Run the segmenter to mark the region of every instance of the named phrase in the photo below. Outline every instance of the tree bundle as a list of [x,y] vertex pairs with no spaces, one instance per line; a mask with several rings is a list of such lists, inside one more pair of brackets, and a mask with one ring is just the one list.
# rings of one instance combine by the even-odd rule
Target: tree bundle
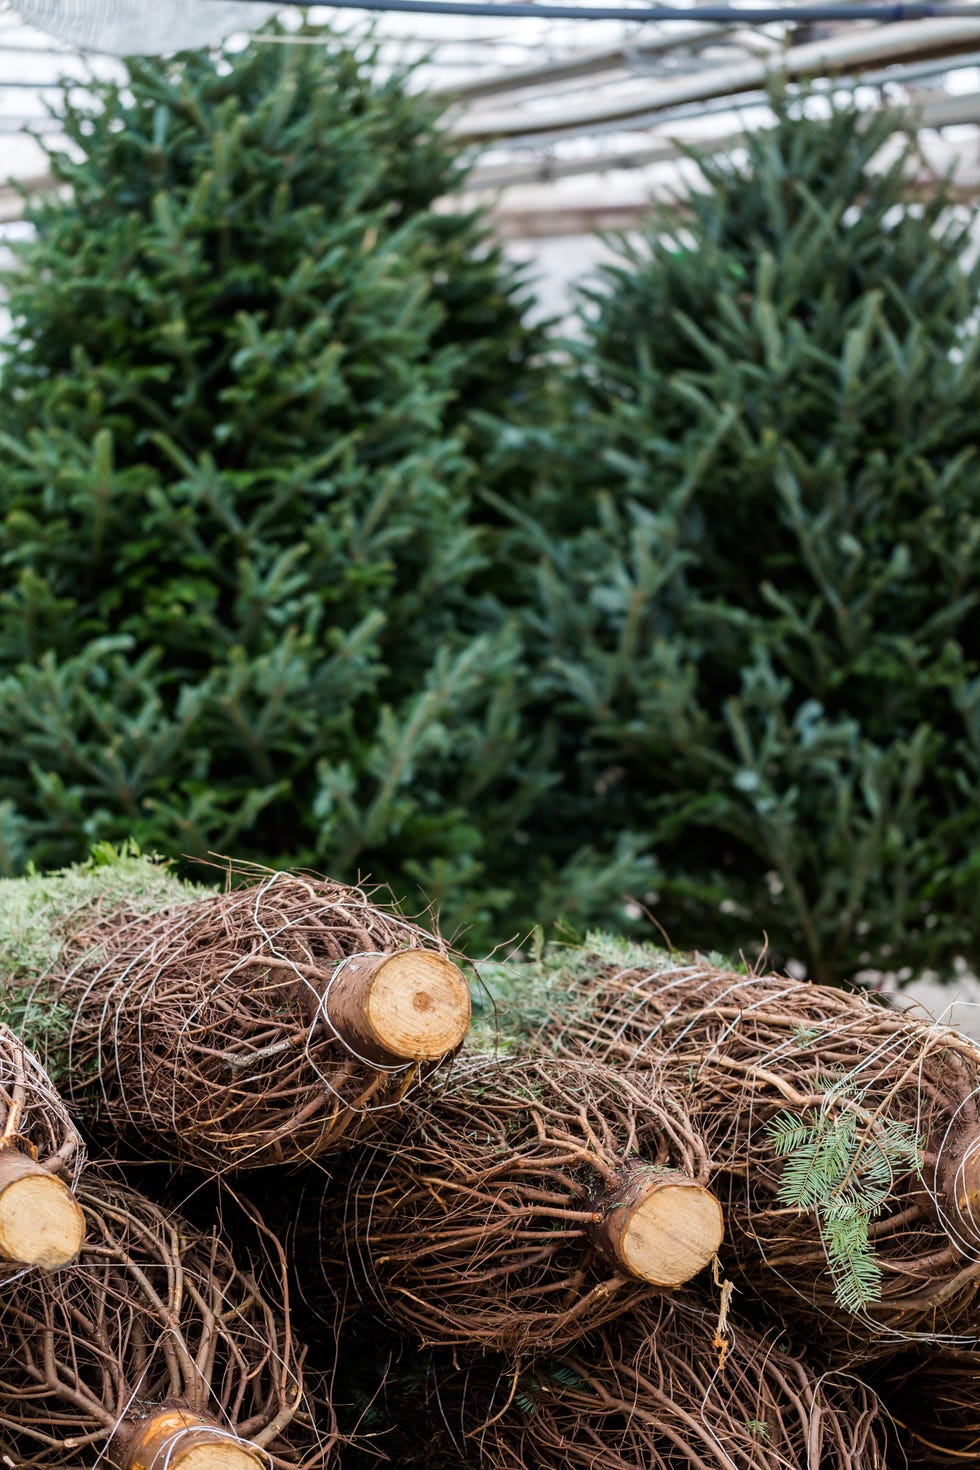
[[84,1232],[83,1214],[72,1193],[86,1157],[81,1140],[56,1089],[38,1061],[6,1025],[0,1024],[0,1280],[8,1280],[26,1266],[53,1268],[72,1260],[81,1245]]
[[[710,1167],[703,1143],[672,1095],[601,1066],[545,1057],[496,1062],[478,1057],[462,1063],[356,1164],[346,1196],[342,1238],[351,1266],[393,1318],[430,1341],[517,1352],[556,1350],[635,1307],[653,1292],[677,1287],[702,1270],[715,1256],[724,1233],[721,1207],[706,1185]],[[338,1202],[328,1194],[324,1207],[330,1217]]]
[[975,1046],[954,1031],[852,994],[775,975],[749,975],[656,952],[601,945],[574,952],[537,991],[538,1006],[550,984],[557,1003],[535,1028],[535,1039],[561,1056],[583,1056],[638,1073],[647,1068],[682,1092],[716,1162],[727,1179],[726,1217],[740,1269],[769,1302],[797,1315],[807,1303],[827,1340],[854,1352],[918,1334],[976,1335],[980,1322],[980,1057]]
[[531,1365],[504,1365],[491,1374],[484,1363],[461,1371],[435,1358],[421,1394],[444,1464],[467,1462],[495,1470],[691,1470],[888,1470],[901,1462],[888,1458],[891,1435],[888,1417],[874,1393],[851,1375],[817,1373],[767,1335],[731,1321],[719,1332],[718,1312],[685,1293],[671,1300],[648,1300],[575,1353],[541,1360]]
[[271,871],[247,886],[169,906],[149,917],[97,906],[77,917],[59,963],[37,988],[70,1018],[66,1045],[58,1045],[67,1095],[100,1128],[146,1152],[207,1168],[251,1168],[310,1159],[344,1147],[460,1046],[469,1023],[468,985],[440,941],[417,926],[369,902],[363,891],[322,879]]
[[312,1400],[304,1384],[303,1353],[294,1341],[284,1283],[271,1281],[272,1271],[239,1264],[216,1233],[196,1230],[130,1189],[88,1172],[78,1190],[88,1232],[77,1262],[55,1273],[23,1277],[0,1301],[0,1435],[29,1467],[68,1467],[105,1458],[119,1470],[265,1470],[271,1467],[321,1467],[331,1458],[336,1437],[329,1402]]
[[[884,1470],[889,1441],[878,1385],[917,1466],[948,1466],[976,1455],[980,1426],[965,1385],[980,1334],[980,1053],[961,1036],[855,995],[600,940],[509,972],[521,1047],[506,1056],[460,1051],[470,1017],[467,983],[439,938],[371,903],[362,890],[298,874],[263,872],[222,895],[186,889],[152,864],[0,885],[0,1005],[59,1069],[55,1080],[99,1143],[149,1161],[202,1167],[218,1184],[194,1183],[196,1226],[90,1169],[55,1086],[14,1036],[0,1030],[0,1251],[11,1257],[0,1308],[0,1446],[15,1468],[58,1470],[102,1461],[119,1470],[324,1470],[342,1440],[346,1456],[394,1448],[404,1466],[473,1463],[495,1470]],[[243,1187],[262,1191],[266,1258],[258,1267],[235,1257],[210,1225],[223,1174],[257,1168],[292,1170],[269,1201],[268,1174]],[[31,1245],[49,1238],[17,1201],[24,1182],[56,1190],[76,1226],[75,1263],[43,1246],[39,1272],[9,1249],[8,1220]],[[288,1269],[321,1324],[313,1335],[332,1388],[310,1387],[283,1280]],[[375,1442],[379,1403],[401,1395],[406,1434]],[[412,1383],[440,1409],[443,1432],[415,1413]],[[826,1375],[794,1356],[789,1344],[804,1339]],[[733,1288],[748,1321],[728,1324]],[[688,1285],[711,1265],[715,1288]],[[402,1364],[385,1387],[387,1355]]]

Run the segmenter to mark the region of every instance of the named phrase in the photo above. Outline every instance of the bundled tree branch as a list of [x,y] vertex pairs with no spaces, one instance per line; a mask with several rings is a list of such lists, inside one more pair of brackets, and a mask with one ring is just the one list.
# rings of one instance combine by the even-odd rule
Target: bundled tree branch
[[[598,1065],[531,1058],[500,1063],[476,1057],[460,1065],[356,1163],[344,1200],[326,1192],[322,1208],[328,1221],[342,1208],[341,1241],[356,1277],[397,1322],[420,1333],[425,1340],[521,1353],[558,1350],[634,1308],[651,1294],[676,1288],[707,1266],[719,1248],[724,1228],[721,1206],[707,1187],[709,1163],[703,1143],[674,1097]],[[331,1233],[321,1224],[321,1241]]]
[[901,1357],[873,1367],[868,1377],[893,1417],[908,1465],[930,1470],[948,1470],[980,1463],[980,1403],[976,1387],[980,1381],[980,1353],[975,1342],[969,1349],[939,1345],[913,1349]]
[[312,1397],[303,1369],[304,1350],[294,1340],[282,1261],[238,1262],[216,1232],[197,1230],[130,1189],[90,1170],[77,1192],[86,1219],[86,1240],[76,1263],[57,1272],[25,1276],[0,1300],[0,1327],[6,1348],[0,1367],[0,1434],[31,1467],[68,1467],[104,1455],[117,1470],[204,1470],[205,1465],[226,1470],[310,1470],[330,1463],[337,1438],[330,1404]]
[[68,1019],[67,1034],[52,1043],[69,1097],[101,1133],[128,1140],[138,1150],[212,1168],[250,1168],[311,1158],[344,1147],[382,1111],[396,1107],[464,1038],[470,1014],[469,988],[438,937],[370,902],[363,891],[319,878],[268,871],[246,886],[168,906],[150,917],[98,906],[78,916],[57,964],[33,989],[38,1002],[48,996]]
[[6,1025],[0,1024],[0,1281],[8,1280],[26,1266],[58,1267],[73,1259],[81,1245],[84,1231],[83,1215],[72,1193],[86,1159],[82,1141],[56,1089],[39,1062]]
[[[461,1370],[445,1358],[434,1357],[412,1400],[423,1404],[440,1465],[466,1463],[507,1470],[560,1465],[565,1470],[772,1470],[884,1470],[892,1465],[890,1423],[874,1393],[849,1374],[816,1373],[775,1338],[731,1318],[719,1347],[717,1311],[687,1291],[671,1299],[647,1300],[574,1353],[540,1359],[530,1367],[478,1364]],[[397,1395],[398,1366],[392,1374]],[[397,1425],[391,1439],[398,1447]]]
[[740,973],[706,961],[602,941],[555,954],[543,970],[515,982],[515,1015],[525,1004],[535,1039],[565,1057],[591,1056],[603,1064],[655,1075],[680,1091],[719,1171],[733,1251],[746,1280],[772,1305],[806,1318],[835,1349],[857,1352],[918,1336],[974,1335],[980,1279],[980,1056],[972,1043],[952,1030],[860,996],[779,976]]

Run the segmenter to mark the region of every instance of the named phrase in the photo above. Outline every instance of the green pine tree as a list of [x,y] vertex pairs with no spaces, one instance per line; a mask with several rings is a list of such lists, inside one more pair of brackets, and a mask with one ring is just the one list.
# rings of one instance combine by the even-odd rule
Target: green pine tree
[[387,881],[416,908],[421,893],[478,928],[527,881],[508,838],[546,782],[536,735],[520,725],[517,633],[481,589],[492,557],[476,499],[490,481],[480,459],[496,414],[517,420],[537,390],[539,335],[523,324],[523,288],[474,215],[434,208],[464,177],[433,108],[396,77],[382,82],[344,45],[261,44],[230,57],[193,54],[167,65],[132,60],[124,83],[95,83],[83,102],[66,93],[59,109],[68,146],[50,154],[61,193],[31,207],[34,234],[6,279],[14,325],[0,375],[0,867],[51,866],[83,857],[94,840],[125,840],[168,854],[218,851]]
[[542,721],[552,717],[565,789],[549,820],[647,853],[649,882],[635,891],[676,944],[757,954],[767,935],[772,961],[798,960],[818,979],[840,979],[868,966],[898,969],[980,956],[980,523],[978,270],[963,261],[969,223],[951,211],[945,190],[913,198],[911,142],[886,166],[874,165],[890,125],[843,108],[823,118],[777,101],[777,127],[747,138],[739,155],[700,164],[704,185],[678,210],[661,210],[590,292],[562,436],[555,439],[537,505],[514,521],[517,541],[537,566],[537,603],[526,620],[539,674]]

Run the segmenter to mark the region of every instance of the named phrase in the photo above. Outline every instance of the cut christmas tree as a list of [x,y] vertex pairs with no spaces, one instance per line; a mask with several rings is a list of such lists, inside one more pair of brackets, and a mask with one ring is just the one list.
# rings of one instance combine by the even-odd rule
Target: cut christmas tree
[[237,1259],[214,1231],[198,1231],[126,1187],[90,1169],[78,1190],[86,1221],[86,1240],[76,1263],[49,1274],[32,1273],[12,1285],[0,1298],[4,1351],[0,1365],[0,1435],[30,1467],[69,1467],[106,1460],[119,1470],[261,1470],[323,1467],[332,1457],[336,1437],[329,1403],[311,1396],[303,1376],[303,1348],[294,1340],[284,1283],[274,1257],[263,1266]]
[[[392,1360],[386,1390],[389,1453],[396,1463],[417,1467],[463,1465],[501,1470],[638,1470],[840,1470],[891,1470],[898,1465],[888,1417],[873,1392],[852,1375],[816,1372],[778,1340],[778,1333],[759,1333],[734,1316],[720,1323],[718,1309],[691,1293],[645,1303],[573,1353],[542,1357],[532,1364],[496,1363],[457,1364],[448,1353]],[[416,1439],[395,1416],[407,1412],[423,1418],[429,1431]]]
[[723,1199],[729,1231],[726,1252],[735,1255],[741,1275],[770,1307],[809,1321],[808,1334],[844,1354],[868,1354],[918,1335],[975,1337],[980,1323],[980,1193],[980,1053],[972,1042],[951,1029],[862,996],[777,975],[744,973],[701,959],[594,936],[584,946],[554,947],[541,964],[498,968],[503,1021],[557,1054],[655,1077],[678,1093],[718,1170],[711,1183]]
[[[0,885],[0,918],[10,956],[23,955],[20,968],[6,967],[8,1005],[30,1019],[31,1035],[60,1078],[67,1096],[95,1133],[137,1158],[154,1155],[211,1169],[237,1169],[304,1161],[346,1146],[359,1130],[371,1129],[461,1043],[469,1024],[468,984],[437,938],[393,912],[373,905],[362,891],[326,880],[282,872],[250,873],[251,882],[222,894],[183,889],[151,862],[130,858],[47,878],[8,880]],[[41,973],[30,968],[27,957],[47,951],[50,963]]]
[[[515,1061],[465,1060],[370,1151],[363,1152],[344,1196],[326,1192],[322,1208],[328,1220],[340,1216],[337,1233],[358,1283],[363,1280],[390,1318],[428,1341],[520,1353],[557,1350],[636,1307],[653,1292],[674,1290],[709,1266],[725,1233],[722,1208],[707,1186],[709,1164],[704,1145],[671,1094],[602,1067],[546,1058]],[[320,1226],[318,1239],[329,1239],[331,1231]]]

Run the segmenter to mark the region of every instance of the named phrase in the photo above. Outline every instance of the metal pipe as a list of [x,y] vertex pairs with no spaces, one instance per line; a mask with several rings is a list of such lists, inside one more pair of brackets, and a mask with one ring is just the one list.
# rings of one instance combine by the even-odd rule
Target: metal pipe
[[712,44],[728,33],[715,26],[692,26],[688,28],[674,30],[669,34],[609,48],[581,53],[564,60],[497,74],[491,77],[462,84],[454,88],[436,89],[433,95],[449,100],[468,101],[502,92],[527,89],[539,85],[571,80],[628,65],[631,60],[659,55],[671,50],[694,46],[705,42]]
[[[376,12],[516,18],[621,21],[636,23],[692,21],[748,26],[759,24],[853,20],[871,20],[883,23],[896,23],[917,19],[980,14],[980,6],[921,2],[914,0],[893,4],[855,3],[836,6],[815,4],[796,6],[750,6],[744,9],[729,5],[697,5],[685,9],[667,6],[602,6],[537,3],[529,0],[424,0],[288,0],[300,9],[319,8]],[[245,0],[245,3],[268,3],[268,0]]]
[[[569,177],[651,166],[655,164],[674,162],[685,155],[674,139],[665,139],[653,145],[589,158],[557,161],[540,161],[536,167],[523,170],[502,165],[477,171],[465,182],[467,193],[491,189],[495,192],[517,185],[544,183]],[[930,128],[980,123],[980,93],[930,98],[915,109],[914,122],[919,127]],[[708,139],[697,139],[696,151],[710,155],[726,152],[738,146],[745,136],[745,129],[739,129]],[[909,119],[908,107],[872,109],[868,112],[881,112],[894,117],[896,129]]]
[[[744,27],[723,27],[707,24],[698,24],[685,27],[677,26],[661,34],[635,41],[624,41],[614,47],[580,52],[560,60],[531,67],[515,68],[453,87],[434,89],[433,95],[449,100],[470,101],[481,97],[594,75],[643,62],[648,57],[653,57],[678,49],[698,50],[727,37],[736,39],[747,34]],[[779,45],[774,37],[770,44]],[[835,16],[840,9],[835,5]]]
[[791,48],[778,58],[754,58],[655,83],[641,96],[608,101],[574,111],[521,114],[520,110],[462,117],[451,129],[458,138],[469,142],[485,142],[514,136],[527,137],[551,134],[558,136],[571,130],[653,114],[682,104],[764,88],[771,77],[798,79],[830,72],[859,69],[871,62],[885,62],[913,55],[939,55],[975,49],[980,41],[980,19],[918,21],[838,36]]
[[[584,136],[595,138],[611,133],[642,131],[674,123],[681,124],[721,114],[737,113],[744,108],[768,105],[768,93],[761,89],[742,93],[735,100],[724,96],[686,104],[630,119],[628,123],[594,126],[563,134],[558,141],[568,142]],[[538,183],[591,172],[596,164],[580,156],[569,159],[544,155],[537,151],[529,163],[516,162],[477,166],[467,180],[467,189],[498,189],[516,184]],[[921,79],[980,66],[980,50],[959,55],[859,73],[845,77],[812,79],[812,86],[820,96],[836,90],[853,91],[860,87],[878,88],[884,85],[901,85]],[[622,148],[616,157],[640,159],[650,148]],[[652,147],[651,162],[660,161],[662,144]],[[540,150],[542,139],[529,139],[524,151],[529,152],[537,145]],[[517,149],[521,147],[522,139],[509,140]],[[641,166],[637,163],[624,163],[623,167]],[[791,84],[790,91],[799,90]]]

